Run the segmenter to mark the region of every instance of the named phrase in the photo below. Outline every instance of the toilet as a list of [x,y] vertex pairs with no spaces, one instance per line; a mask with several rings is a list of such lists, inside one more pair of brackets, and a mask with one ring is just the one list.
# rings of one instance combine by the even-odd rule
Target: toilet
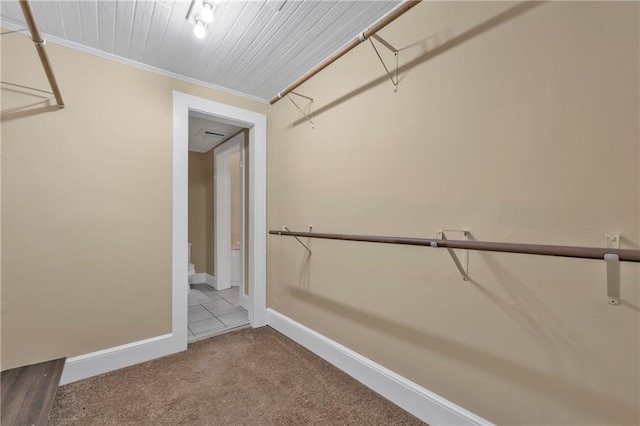
[[188,278],[188,284],[191,284],[192,282],[193,277],[196,273],[195,266],[191,261],[191,253],[192,245],[193,244],[189,243],[189,249]]

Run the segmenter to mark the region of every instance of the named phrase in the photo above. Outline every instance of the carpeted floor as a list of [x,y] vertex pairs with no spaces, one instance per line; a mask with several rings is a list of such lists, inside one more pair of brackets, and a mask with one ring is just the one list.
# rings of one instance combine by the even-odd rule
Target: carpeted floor
[[49,425],[340,425],[422,425],[420,421],[326,362],[269,327],[247,329],[222,335],[191,345],[185,352],[63,386],[58,391]]

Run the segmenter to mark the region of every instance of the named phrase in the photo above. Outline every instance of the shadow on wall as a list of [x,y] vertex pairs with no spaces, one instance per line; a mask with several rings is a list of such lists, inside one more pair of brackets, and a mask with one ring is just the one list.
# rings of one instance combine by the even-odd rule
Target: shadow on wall
[[548,398],[558,400],[602,419],[603,424],[620,424],[638,416],[636,407],[600,394],[578,387],[553,375],[535,370],[507,359],[419,329],[371,314],[362,310],[314,293],[294,288],[290,290],[291,296],[301,301],[331,312],[349,320],[419,346],[453,360],[479,368],[503,379],[542,394]]
[[311,274],[311,253],[305,250],[303,256],[304,256],[304,260],[300,269],[299,276],[299,283],[300,287],[306,290],[310,290]]
[[620,243],[627,246],[628,248],[635,249],[640,249],[640,245],[634,241],[625,236],[621,235],[620,238]]
[[[448,36],[450,38],[449,31],[443,31],[407,46],[399,49],[399,51],[405,50],[412,47],[421,46],[422,53],[414,59],[399,67],[399,73],[403,73],[399,80],[401,81],[406,77],[406,73],[411,69],[467,41],[536,7],[546,2],[541,2],[525,1],[507,10],[455,37],[445,41]],[[380,77],[346,94],[324,106],[314,110],[314,116],[317,116],[350,99],[382,83],[388,83],[389,77],[385,74]],[[289,127],[293,127],[307,122],[305,118],[300,118],[292,123]]]
[[[558,316],[527,288],[517,276],[509,271],[496,260],[494,256],[486,252],[477,252],[495,277],[495,281],[508,296],[507,300],[490,291],[477,281],[470,278],[470,283],[497,308],[540,344],[551,358],[551,362],[557,370],[565,371],[569,368],[586,372],[598,368],[598,356],[591,351],[587,346],[582,344],[580,338],[568,328]],[[585,365],[584,361],[587,356],[592,362],[586,363],[594,365]],[[569,357],[561,355],[569,353]]]
[[16,119],[29,117],[35,115],[47,112],[60,110],[61,108],[56,105],[53,95],[49,95],[35,94],[30,91],[35,90],[40,90],[17,86],[14,88],[2,87],[3,98],[6,99],[8,95],[15,95],[20,98],[24,98],[22,102],[14,106],[4,107],[6,100],[3,101],[3,108],[0,114],[0,121],[4,122]]
[[[571,352],[583,354],[589,350],[586,346],[580,345],[580,341],[545,304],[528,289],[516,275],[512,273],[495,259],[495,256],[488,252],[478,251],[474,253],[481,259],[495,277],[495,282],[500,285],[509,300],[505,299],[490,291],[470,275],[468,282],[474,285],[477,290],[502,312],[521,328],[540,343],[544,345],[547,350],[551,350],[555,347],[560,346],[564,347]],[[554,361],[554,365],[559,366],[563,364],[562,357],[557,353],[551,352]],[[477,241],[471,232],[466,233],[470,241]],[[562,329],[562,335],[558,335],[553,330]],[[571,364],[575,365],[574,359]],[[568,336],[572,340],[567,340]]]
[[[527,289],[515,275],[509,272],[497,262],[493,256],[486,252],[478,252],[478,255],[482,258],[504,290],[510,297],[513,303],[508,302],[489,292],[477,281],[470,278],[469,282],[473,284],[497,307],[526,330],[532,331],[532,335],[542,337],[548,342],[554,341],[569,347],[566,336],[570,334],[567,329],[563,330],[564,336],[550,336],[545,331],[545,327],[541,327],[536,318],[543,318],[547,323],[550,318],[556,327],[561,323],[549,309]],[[619,304],[637,312],[640,311],[640,307],[622,299]],[[529,315],[527,311],[532,311],[536,313],[536,317]],[[587,350],[585,346],[579,349],[582,354]],[[577,338],[573,341],[578,342]]]
[[[13,120],[29,117],[44,113],[58,111],[62,109],[56,105],[50,105],[42,106],[37,108],[33,108],[35,105],[32,104],[27,106],[22,107],[18,110],[13,110],[7,113],[3,113],[0,117],[0,122],[7,122]],[[49,104],[52,101],[48,100],[46,101],[40,102],[36,105],[38,105],[45,102]]]

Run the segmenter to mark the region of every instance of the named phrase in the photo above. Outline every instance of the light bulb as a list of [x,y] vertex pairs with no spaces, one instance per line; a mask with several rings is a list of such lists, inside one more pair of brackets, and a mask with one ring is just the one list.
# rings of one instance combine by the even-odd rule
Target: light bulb
[[206,35],[206,30],[203,21],[199,20],[197,20],[194,29],[194,35],[199,39],[203,39]]
[[213,11],[213,6],[210,2],[206,1],[203,2],[203,7],[200,12],[200,17],[203,22],[207,24],[211,23],[212,22],[214,18]]

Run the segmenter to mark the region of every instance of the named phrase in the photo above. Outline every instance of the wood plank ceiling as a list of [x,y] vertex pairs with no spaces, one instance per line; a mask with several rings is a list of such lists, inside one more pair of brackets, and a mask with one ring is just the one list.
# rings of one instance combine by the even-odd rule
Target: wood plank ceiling
[[[165,1],[131,0],[88,0],[76,1],[63,0],[59,1],[31,1],[34,15],[42,32],[51,36],[171,72],[267,100],[337,50],[398,5],[398,1],[337,1],[261,0],[216,2],[214,22],[208,25],[206,38],[199,40],[194,36],[192,24],[186,19],[192,1],[175,0]],[[26,26],[17,0],[2,0],[1,7],[2,22],[15,26]]]

